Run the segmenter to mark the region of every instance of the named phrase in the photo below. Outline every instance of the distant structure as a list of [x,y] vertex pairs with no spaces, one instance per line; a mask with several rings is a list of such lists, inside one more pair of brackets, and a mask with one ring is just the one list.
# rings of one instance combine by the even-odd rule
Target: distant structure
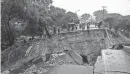
[[[86,20],[80,19],[80,23],[76,25],[77,29],[78,30],[82,30],[93,29],[97,28],[97,25],[95,20],[95,16],[91,16],[87,19],[89,20]],[[88,29],[88,27],[89,27],[89,28]]]

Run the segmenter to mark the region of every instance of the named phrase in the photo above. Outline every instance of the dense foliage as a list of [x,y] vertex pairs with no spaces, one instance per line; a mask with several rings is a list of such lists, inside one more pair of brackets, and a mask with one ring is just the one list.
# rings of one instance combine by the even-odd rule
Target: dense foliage
[[67,25],[69,24],[67,23],[73,23],[71,22],[78,23],[78,19],[77,14],[76,14],[72,12],[67,12],[63,9],[56,7],[52,5],[52,0],[4,0],[2,3],[2,36],[2,50],[3,50],[8,47],[13,45],[17,37],[21,36],[22,35],[32,36],[33,39],[35,35],[42,36],[48,36],[46,37],[50,38],[52,34],[56,34],[58,30],[62,28],[63,29],[68,29],[71,27]]
[[130,16],[129,15],[125,16],[115,13],[107,13],[106,9],[104,12],[104,20],[103,17],[103,11],[101,10],[97,10],[99,11],[95,11],[93,14],[96,16],[96,20],[99,24],[97,25],[101,28],[102,27],[103,28],[107,27],[108,28],[115,31],[115,33],[121,32],[126,35],[128,36],[126,37],[130,37]]

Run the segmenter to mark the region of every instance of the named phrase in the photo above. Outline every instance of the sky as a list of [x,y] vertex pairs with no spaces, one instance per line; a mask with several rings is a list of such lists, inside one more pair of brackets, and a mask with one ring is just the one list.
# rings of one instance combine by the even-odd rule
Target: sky
[[70,11],[74,12],[78,11],[77,14],[79,15],[83,15],[81,14],[87,13],[92,14],[94,11],[103,9],[102,6],[106,6],[106,11],[107,9],[108,13],[119,13],[123,15],[130,15],[130,0],[53,0],[53,4],[54,6],[62,8],[68,11]]

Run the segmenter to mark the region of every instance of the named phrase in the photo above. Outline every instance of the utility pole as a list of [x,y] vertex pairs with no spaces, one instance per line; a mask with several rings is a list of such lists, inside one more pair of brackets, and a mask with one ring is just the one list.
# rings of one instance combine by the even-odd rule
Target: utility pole
[[102,6],[103,10],[103,22],[104,20],[104,13],[106,6]]

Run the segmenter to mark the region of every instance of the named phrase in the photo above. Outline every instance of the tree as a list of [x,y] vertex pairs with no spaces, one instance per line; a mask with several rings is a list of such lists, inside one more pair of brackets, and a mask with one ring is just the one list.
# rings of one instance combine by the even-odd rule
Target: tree
[[130,23],[130,19],[126,18],[126,16],[123,16],[119,14],[113,13],[109,14],[108,14],[106,19],[103,20],[105,21],[103,22],[108,23],[109,27],[109,29],[112,29],[113,28],[117,34],[117,31],[121,31],[121,30],[125,32],[129,32],[130,26],[129,28]]
[[120,20],[120,21],[118,25],[119,28],[120,26],[120,29],[126,31],[126,32],[130,31],[130,19],[124,19]]
[[112,27],[115,27],[118,23],[118,21],[116,21],[116,18],[111,17],[107,17],[109,18],[104,19],[104,22],[109,24],[105,24],[109,26],[107,27],[110,29],[112,29]]
[[[27,28],[28,30],[27,29],[28,33],[32,36],[32,39],[38,32],[36,31],[42,31],[42,34],[44,34],[44,30],[49,38],[50,37],[47,27],[47,25],[50,23],[46,22],[51,19],[48,19],[48,15],[50,15],[48,13],[50,4],[52,3],[52,0],[27,0],[26,3],[26,8],[25,9],[27,18],[29,21],[29,23],[27,27],[29,28]],[[37,28],[41,29],[42,30],[37,30]]]
[[76,14],[72,12],[67,12],[66,14],[62,19],[62,21],[65,25],[68,30],[70,30],[72,28],[73,29],[75,25],[71,24],[72,23],[76,24],[80,22],[79,21],[77,14]]
[[1,3],[2,5],[2,10],[1,8],[2,16],[1,22],[2,26],[1,24],[2,30],[2,46],[7,46],[5,47],[10,46],[12,46],[14,43],[15,38],[14,34],[11,29],[10,25],[10,21],[14,18],[25,18],[23,17],[24,15],[24,9],[23,11],[24,5],[24,0],[19,0],[21,1],[17,0],[5,0]]
[[120,14],[116,13],[109,13],[104,17],[109,18],[110,17],[118,19],[120,19],[124,17]]
[[130,37],[130,19],[129,19],[123,18],[125,19],[121,19],[116,27],[118,28],[116,29],[125,35],[125,36]]
[[127,15],[123,17],[126,19],[130,19],[130,15]]
[[[58,29],[59,28],[65,29],[66,28],[70,29],[69,23],[76,23],[80,22],[79,21],[77,16],[78,15],[72,12],[69,12],[65,13],[67,12],[63,9],[57,7],[51,6],[50,9],[49,13],[51,18],[52,18],[53,26],[53,27]],[[70,25],[71,25],[72,24],[70,24]]]
[[27,25],[27,21],[22,19],[16,18],[12,19],[10,21],[10,27],[12,31],[14,34],[14,35],[16,38],[24,34],[23,33],[23,32]]
[[[48,11],[49,7],[52,2],[51,0],[4,0],[2,3],[2,21],[1,19],[2,27],[2,42],[4,45],[8,45],[10,46],[14,44],[15,37],[16,37],[14,32],[15,32],[17,31],[13,31],[11,26],[10,24],[12,23],[10,23],[12,19],[17,18],[15,19],[26,20],[28,21],[28,25],[25,27],[27,27],[26,30],[23,30],[28,33],[34,37],[36,33],[37,34],[38,29],[40,26],[38,24],[40,18],[41,20],[41,16],[43,18],[48,17]],[[46,27],[45,25],[44,29]],[[48,24],[43,24],[46,25]],[[44,19],[43,21],[45,21]],[[45,30],[47,30],[46,28]]]
[[77,14],[76,14],[72,12],[68,12],[66,13],[68,18],[69,18],[68,20],[69,22],[73,22],[76,23],[74,21],[78,19]]
[[49,13],[50,15],[49,16],[51,17],[52,21],[51,21],[53,26],[52,26],[54,30],[54,35],[56,33],[56,29],[59,29],[57,28],[62,27],[62,24],[64,24],[63,20],[62,20],[65,15],[66,15],[66,11],[63,9],[57,7],[51,6],[50,9]]
[[104,18],[106,17],[107,13],[106,9],[105,11],[104,9],[104,13],[103,12],[103,10],[99,10],[97,11],[96,11],[93,13],[95,17],[96,15],[96,21],[99,22],[103,20],[103,14],[104,14]]
[[86,13],[82,15],[81,18],[81,19],[85,20],[85,21],[89,19],[90,16],[91,15]]

